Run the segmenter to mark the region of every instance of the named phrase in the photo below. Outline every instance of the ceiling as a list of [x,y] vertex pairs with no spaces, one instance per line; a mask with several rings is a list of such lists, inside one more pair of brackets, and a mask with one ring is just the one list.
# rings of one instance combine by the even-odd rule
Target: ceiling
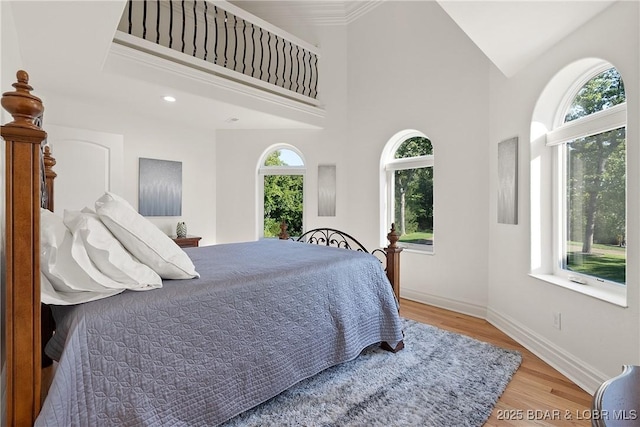
[[295,22],[310,25],[335,25],[348,24],[382,3],[386,0],[353,0],[349,1],[337,0],[280,0],[276,1],[254,0],[230,0],[230,2],[273,24],[288,22]]
[[[444,10],[467,35],[506,76],[510,77],[569,34],[618,0],[416,0],[412,1],[437,1]],[[232,0],[233,3],[275,25],[284,27],[289,22],[304,23],[308,25],[333,25],[350,23],[386,1],[393,2],[397,0],[354,0],[350,1],[334,0],[317,1],[310,0],[267,1],[261,0]]]
[[[64,97],[90,103],[92,99],[99,100],[100,105],[92,105],[92,109],[115,109],[132,116],[141,116],[198,129],[317,129],[318,125],[303,114],[304,108],[288,108],[280,102],[254,96],[247,102],[237,102],[238,98],[246,101],[246,95],[211,84],[208,73],[196,70],[187,70],[193,75],[187,78],[171,70],[173,64],[165,62],[163,67],[152,67],[153,58],[133,63],[123,56],[114,54],[113,38],[127,1],[123,0],[91,1],[44,1],[11,1],[11,10],[20,47],[24,70],[28,71],[36,93],[46,102],[46,96]],[[67,114],[59,109],[48,109],[46,116],[50,123],[56,123],[58,114]],[[170,105],[161,99],[166,95],[173,95],[178,100]],[[2,88],[10,87],[10,82],[2,82]],[[244,93],[252,89],[243,87]]]
[[511,77],[565,37],[584,24],[615,2],[617,0],[589,1],[554,1],[532,0],[490,1],[478,0],[472,1],[438,0],[439,4],[468,36],[507,77]]
[[[144,81],[135,76],[119,74],[109,70],[109,54],[115,29],[126,4],[125,0],[104,1],[16,1],[11,4],[25,67],[31,74],[36,87],[64,88],[65,95],[83,97],[92,96],[105,102],[112,102],[135,111],[144,111],[153,117],[169,120],[193,120],[186,125],[211,127],[216,129],[243,128],[310,128],[304,123],[278,117],[255,110],[217,101],[211,95],[194,90],[176,91],[179,102],[170,108],[158,101],[166,93],[165,80]],[[439,4],[469,37],[506,76],[511,76],[561,39],[613,3],[613,1],[532,1],[510,0],[495,1],[475,0],[438,0]],[[347,25],[384,3],[384,0],[364,1],[315,0],[267,1],[236,0],[235,4],[276,25],[286,21],[293,22],[298,26]],[[127,87],[127,100],[123,103],[121,87]],[[230,117],[241,118],[236,122],[229,122]],[[137,78],[135,85],[130,84],[132,78]]]

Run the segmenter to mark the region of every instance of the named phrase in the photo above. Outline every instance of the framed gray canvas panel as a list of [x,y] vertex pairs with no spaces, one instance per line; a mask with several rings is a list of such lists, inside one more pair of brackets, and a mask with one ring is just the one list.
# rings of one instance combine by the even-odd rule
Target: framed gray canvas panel
[[518,183],[518,138],[516,137],[498,143],[498,223],[507,224],[518,224],[518,191],[517,187]]
[[138,209],[140,214],[144,216],[181,216],[182,192],[182,162],[161,160],[145,158],[139,158],[139,200]]
[[336,165],[318,165],[318,216],[335,216],[336,212]]

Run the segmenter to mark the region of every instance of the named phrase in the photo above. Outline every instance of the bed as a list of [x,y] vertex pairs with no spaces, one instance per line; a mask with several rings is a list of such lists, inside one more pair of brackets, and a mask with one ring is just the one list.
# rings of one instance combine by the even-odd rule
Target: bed
[[[31,94],[27,73],[19,71],[13,92],[3,94],[2,105],[15,119],[1,129],[6,146],[6,234],[5,251],[6,278],[3,284],[3,368],[6,373],[5,422],[9,425],[216,425],[278,394],[295,383],[326,368],[356,358],[363,348],[379,342],[392,351],[401,350],[403,339],[394,291],[398,285],[400,249],[395,246],[396,234],[385,254],[387,264],[386,275],[377,258],[365,251],[353,251],[284,240],[268,240],[184,249],[200,277],[179,280],[163,279],[161,287],[144,292],[128,290],[87,303],[50,306],[56,324],[55,335],[47,327],[48,310],[41,311],[40,207],[43,189],[51,211],[54,173],[51,168],[55,162],[47,152],[43,186],[40,144],[47,134],[33,123],[43,110],[40,100]],[[42,385],[41,363],[49,357],[59,362],[50,388]],[[41,393],[47,397],[41,405]]]

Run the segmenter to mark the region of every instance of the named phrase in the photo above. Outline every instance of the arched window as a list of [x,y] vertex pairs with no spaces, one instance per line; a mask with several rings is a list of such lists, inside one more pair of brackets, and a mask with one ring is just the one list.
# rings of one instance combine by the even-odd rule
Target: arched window
[[293,146],[281,144],[270,147],[261,157],[258,169],[259,206],[258,223],[259,237],[277,237],[280,232],[280,223],[285,220],[288,225],[288,231],[291,236],[298,236],[302,234],[304,221],[304,177],[306,170],[302,154]]
[[626,285],[626,125],[627,117],[624,84],[619,72],[607,62],[578,78],[568,91],[563,104],[559,107],[555,126],[546,135],[546,145],[555,152],[556,166],[553,173],[554,257],[554,275],[564,279],[615,292],[615,286]]
[[433,148],[431,142],[423,133],[413,130],[406,130],[394,135],[387,144],[382,156],[382,175],[381,186],[385,209],[382,216],[382,224],[383,238],[385,238],[390,223],[394,223],[401,236],[400,241],[403,246],[428,252],[433,252],[434,243],[433,188],[433,169],[434,161]]

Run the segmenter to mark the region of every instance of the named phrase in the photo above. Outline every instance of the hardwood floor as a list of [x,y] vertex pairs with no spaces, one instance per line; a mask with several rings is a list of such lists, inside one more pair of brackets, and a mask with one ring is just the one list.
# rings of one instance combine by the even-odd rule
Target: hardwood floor
[[492,414],[485,426],[590,426],[590,407],[592,397],[564,376],[505,334],[484,320],[412,301],[401,299],[400,313],[403,317],[426,323],[502,347],[517,350],[523,355],[522,363],[496,405]]

